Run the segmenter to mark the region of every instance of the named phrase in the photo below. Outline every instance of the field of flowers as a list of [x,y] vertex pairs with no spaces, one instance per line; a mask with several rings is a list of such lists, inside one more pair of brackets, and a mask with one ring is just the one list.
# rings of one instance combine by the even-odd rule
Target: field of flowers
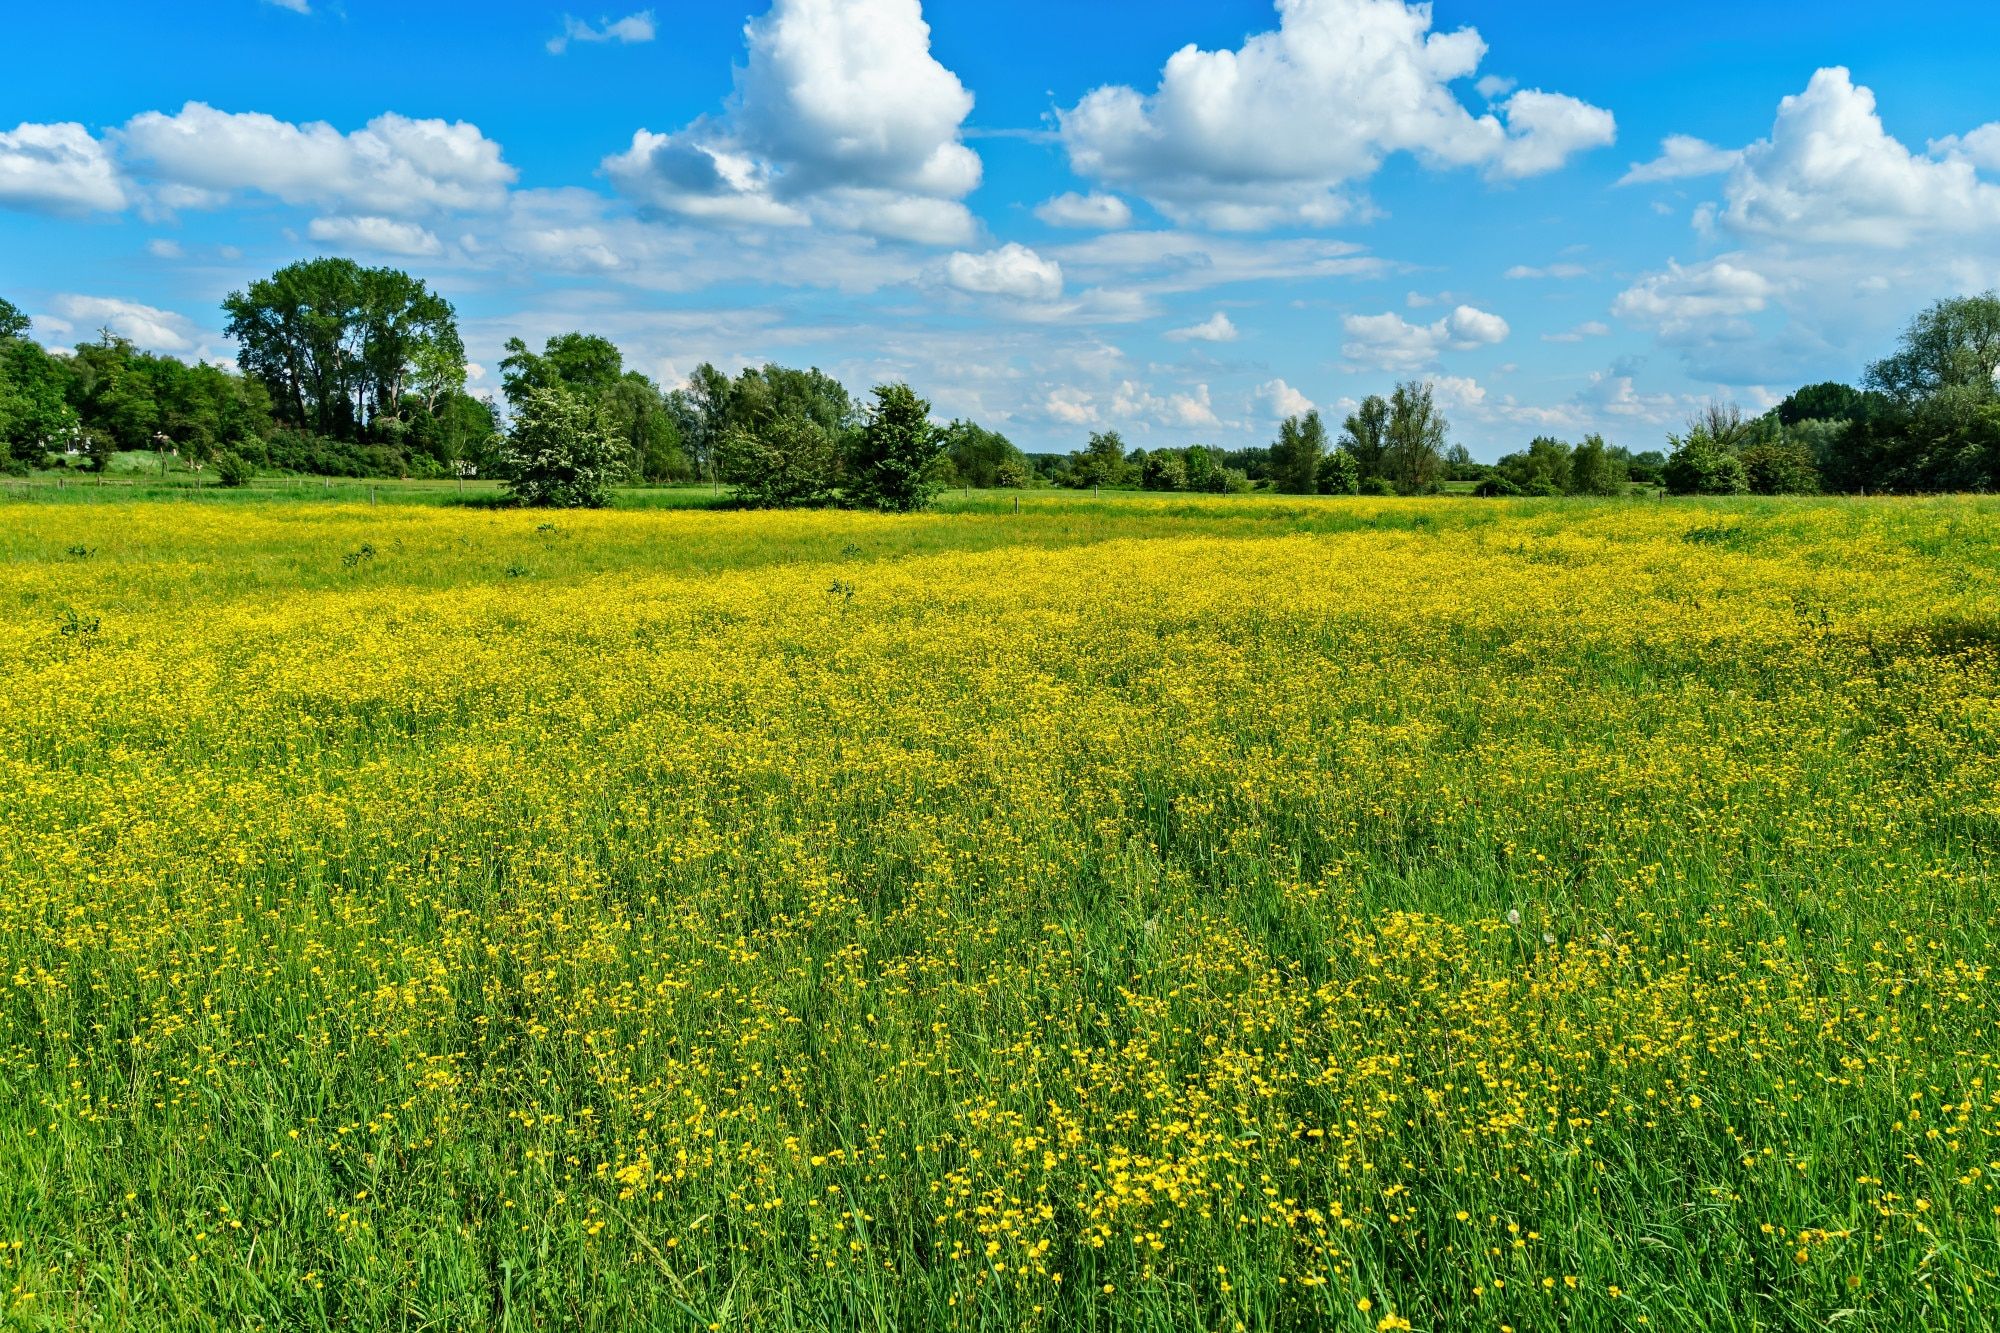
[[1987,1328],[2000,1316],[2000,502],[1304,502],[1035,496],[930,515],[519,512],[298,502],[0,503],[0,1328],[1484,1329]]

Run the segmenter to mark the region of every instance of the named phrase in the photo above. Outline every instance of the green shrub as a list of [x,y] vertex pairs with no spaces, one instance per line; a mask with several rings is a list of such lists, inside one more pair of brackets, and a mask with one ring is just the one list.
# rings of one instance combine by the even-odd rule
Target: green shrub
[[216,465],[217,478],[220,485],[229,488],[239,488],[245,486],[255,476],[255,468],[247,459],[233,451],[225,451],[218,457]]

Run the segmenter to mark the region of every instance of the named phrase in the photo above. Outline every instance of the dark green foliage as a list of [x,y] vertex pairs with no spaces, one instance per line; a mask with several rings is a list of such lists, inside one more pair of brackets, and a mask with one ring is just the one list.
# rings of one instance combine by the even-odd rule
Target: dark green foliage
[[1730,495],[1747,493],[1750,487],[1743,462],[1699,422],[1692,426],[1686,436],[1673,438],[1674,449],[1664,469],[1663,480],[1668,492],[1679,495]]
[[1020,459],[1022,468],[1027,465],[1020,452],[1005,435],[984,428],[970,421],[954,421],[944,428],[944,443],[960,485],[984,489],[1002,486],[1001,474],[1008,464]]
[[18,307],[4,298],[0,298],[0,341],[20,338],[24,338],[31,326],[31,321]]
[[1360,493],[1362,477],[1358,460],[1346,447],[1333,449],[1320,464],[1317,480],[1318,489],[1321,494],[1350,496]]
[[1431,383],[1411,381],[1397,385],[1391,395],[1383,461],[1384,473],[1398,493],[1405,495],[1429,494],[1437,491],[1443,471],[1449,424],[1436,407]]
[[1819,490],[1819,476],[1813,452],[1805,435],[1781,427],[1769,432],[1742,450],[1740,457],[1751,492],[1759,495],[1816,494]]
[[[66,398],[70,374],[67,365],[18,333],[0,340],[0,457],[26,467],[39,465],[47,451],[64,448],[79,426],[78,417]],[[25,320],[17,322],[24,332]]]
[[1572,447],[1565,442],[1552,437],[1540,436],[1531,441],[1528,450],[1501,457],[1495,469],[1510,481],[1519,493],[1543,495],[1567,493],[1570,487],[1574,463]]
[[427,379],[433,391],[448,387],[455,371],[461,385],[465,357],[452,304],[406,273],[391,269],[366,269],[348,259],[324,258],[296,263],[227,297],[227,334],[239,344],[241,366],[266,385],[278,421],[346,442],[398,443],[404,427],[405,395]]
[[945,447],[945,431],[930,420],[931,404],[914,393],[906,383],[877,386],[865,425],[857,436],[849,471],[851,499],[891,512],[908,513],[927,507],[940,487],[937,466]]
[[1327,435],[1322,421],[1316,410],[1299,417],[1288,418],[1281,424],[1278,438],[1271,451],[1272,478],[1277,489],[1286,494],[1313,494],[1319,491],[1319,467],[1327,448]]
[[246,459],[235,451],[226,450],[218,456],[216,463],[216,473],[219,484],[228,488],[239,488],[245,486],[255,476],[255,467]]
[[1600,435],[1590,434],[1571,453],[1568,494],[1607,497],[1620,496],[1626,494],[1628,473],[1625,459],[1609,447]]
[[718,464],[721,478],[734,486],[738,502],[764,508],[819,506],[830,502],[840,479],[841,450],[836,435],[818,421],[802,413],[794,412],[763,419],[753,428],[731,428],[719,443]]
[[1496,470],[1480,481],[1472,493],[1478,498],[1499,498],[1519,496],[1522,492],[1520,488],[1507,476]]
[[1388,401],[1379,395],[1370,395],[1345,420],[1339,446],[1355,458],[1361,476],[1364,480],[1386,475],[1386,456],[1390,410]]
[[1861,416],[1866,408],[1866,394],[1846,384],[1830,381],[1803,387],[1788,396],[1774,411],[1779,422],[1787,427],[1809,420],[1848,421]]
[[610,486],[627,468],[624,445],[606,428],[597,405],[563,388],[526,389],[517,404],[503,454],[513,499],[528,506],[564,508],[600,508],[608,503]]
[[1116,430],[1091,433],[1086,450],[1069,456],[1070,485],[1078,487],[1123,485],[1127,477],[1126,451],[1122,438]]
[[1869,367],[1869,386],[1908,409],[1951,389],[1964,389],[1989,399],[1995,393],[1995,374],[2000,371],[2000,294],[1990,291],[1980,295],[1942,300],[1917,316],[1906,329],[1897,352]]
[[1184,454],[1170,450],[1158,450],[1146,457],[1142,466],[1142,487],[1150,491],[1180,492],[1191,488]]

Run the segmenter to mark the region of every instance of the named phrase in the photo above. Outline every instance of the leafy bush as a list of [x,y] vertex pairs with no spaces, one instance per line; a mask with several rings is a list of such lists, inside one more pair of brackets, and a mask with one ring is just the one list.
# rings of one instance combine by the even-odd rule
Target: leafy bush
[[1331,495],[1357,495],[1361,489],[1361,474],[1359,462],[1352,452],[1343,447],[1335,449],[1324,457],[1319,466],[1317,480],[1320,493]]
[[722,477],[734,485],[737,501],[757,507],[776,508],[825,505],[831,500],[840,475],[840,452],[835,436],[820,423],[801,413],[789,412],[768,419],[752,429],[734,429],[722,438],[718,455]]
[[1685,439],[1674,438],[1675,447],[1663,471],[1663,480],[1669,493],[1679,495],[1732,495],[1749,493],[1749,482],[1742,460],[1719,445],[1707,431],[1698,427],[1691,430]]
[[218,482],[225,488],[238,488],[245,486],[255,475],[255,467],[239,453],[232,450],[223,452],[218,458],[216,466]]
[[877,386],[867,422],[857,437],[851,469],[851,495],[856,501],[894,512],[911,512],[927,506],[943,483],[938,463],[944,460],[945,432],[930,421],[931,403],[918,397],[906,383]]
[[1359,493],[1367,496],[1390,497],[1398,494],[1396,487],[1387,477],[1374,476],[1365,479],[1360,485]]
[[1472,492],[1474,496],[1482,498],[1498,498],[1515,497],[1521,495],[1521,488],[1507,477],[1496,472],[1481,480]]
[[536,507],[601,508],[608,504],[610,485],[623,470],[624,450],[604,429],[593,407],[564,389],[535,389],[522,394],[505,446],[504,463],[510,477],[510,493],[517,502]]

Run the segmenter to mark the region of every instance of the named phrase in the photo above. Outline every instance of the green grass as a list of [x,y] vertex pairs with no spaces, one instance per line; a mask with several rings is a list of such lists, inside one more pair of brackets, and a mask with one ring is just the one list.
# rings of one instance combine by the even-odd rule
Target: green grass
[[611,512],[547,514],[459,503],[454,484],[268,484],[249,494],[116,483],[0,492],[0,1267],[0,1328],[991,1329],[2000,1328],[2000,1001],[1993,887],[2000,837],[2000,501],[1480,501],[954,492],[922,516],[717,511],[702,490],[621,492]]

